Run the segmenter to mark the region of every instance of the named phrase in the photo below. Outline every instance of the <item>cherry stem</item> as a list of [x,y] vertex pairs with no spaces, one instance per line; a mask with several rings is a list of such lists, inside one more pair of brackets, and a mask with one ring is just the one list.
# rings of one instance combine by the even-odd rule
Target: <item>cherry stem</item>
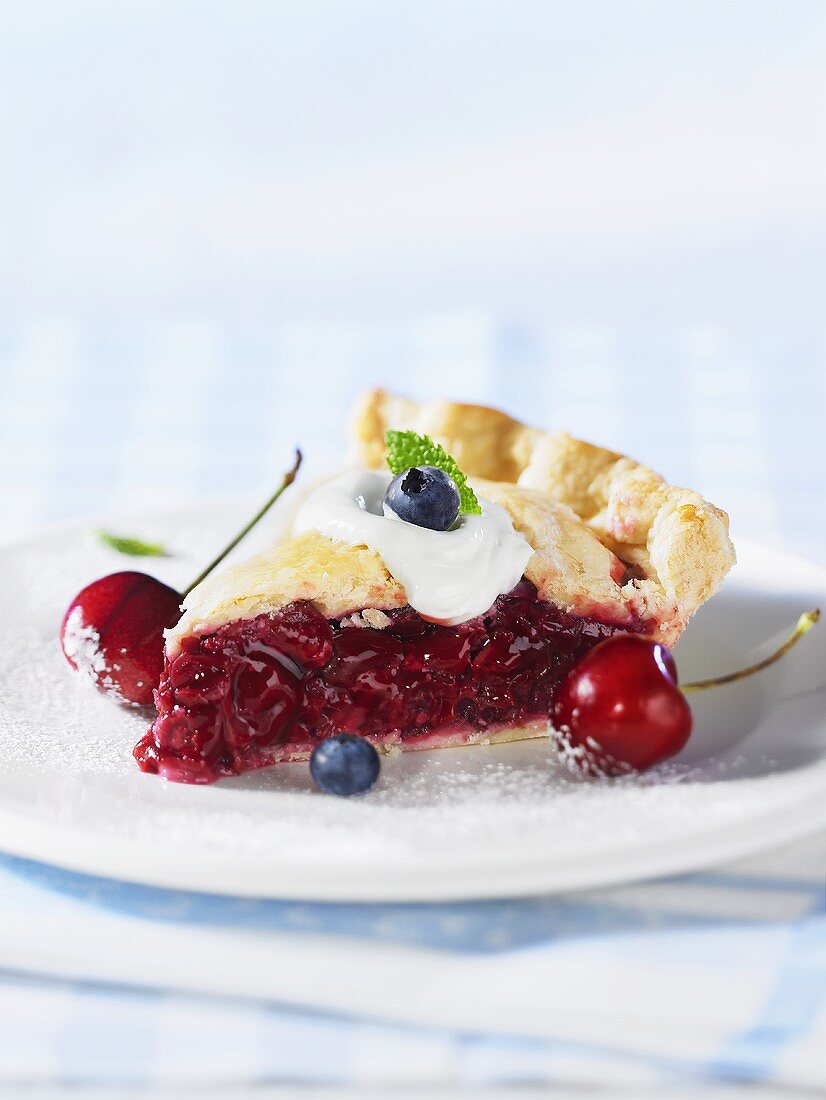
[[794,629],[784,643],[770,655],[754,664],[727,675],[689,683],[681,686],[681,690],[685,693],[702,690],[734,682],[750,676],[770,666],[782,658],[820,619],[820,609],[815,609],[801,615]]
[[294,464],[286,474],[273,494],[233,539],[209,564],[187,588],[181,593],[185,597],[207,577],[247,535],[264,516],[287,488],[294,481],[301,464],[303,456],[300,450],[296,448]]

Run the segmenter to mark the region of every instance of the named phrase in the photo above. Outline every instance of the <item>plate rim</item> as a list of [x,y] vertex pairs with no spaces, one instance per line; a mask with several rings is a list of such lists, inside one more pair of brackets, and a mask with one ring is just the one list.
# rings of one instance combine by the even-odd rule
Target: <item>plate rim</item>
[[[374,873],[358,879],[349,866],[341,875],[331,875],[326,867],[327,888],[317,888],[319,871],[312,867],[308,876],[316,885],[309,889],[297,868],[292,878],[284,874],[284,865],[254,864],[248,857],[235,863],[229,876],[220,855],[194,862],[179,849],[167,850],[165,863],[156,863],[157,853],[148,842],[136,843],[75,830],[74,841],[89,840],[89,850],[60,853],[60,828],[0,810],[0,849],[5,855],[36,862],[86,876],[170,891],[264,900],[352,904],[437,903],[546,896],[633,884],[694,872],[784,846],[826,828],[826,804],[814,794],[787,810],[779,827],[766,815],[758,832],[753,818],[729,827],[728,839],[722,844],[717,828],[685,839],[663,841],[652,854],[650,847],[637,854],[626,852],[606,870],[596,857],[580,869],[560,870],[559,865],[544,866],[534,858],[507,866],[446,866],[437,886],[427,876],[433,872],[418,866],[416,876],[411,876],[411,866],[405,863],[403,879],[389,883],[385,878],[378,889]],[[30,836],[10,849],[5,841],[6,829],[18,831],[22,819],[30,830]],[[487,888],[480,879],[496,874],[496,883]],[[221,864],[222,878],[216,881],[214,866]],[[676,851],[678,844],[690,844],[687,852]],[[123,867],[127,851],[132,874]],[[461,879],[461,871],[468,873],[468,881]]]

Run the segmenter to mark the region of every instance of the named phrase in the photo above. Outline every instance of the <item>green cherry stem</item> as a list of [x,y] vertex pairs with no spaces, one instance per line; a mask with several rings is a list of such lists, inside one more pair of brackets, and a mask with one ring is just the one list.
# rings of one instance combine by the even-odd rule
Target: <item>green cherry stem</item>
[[726,675],[681,685],[681,689],[685,694],[735,682],[759,672],[775,663],[794,647],[799,640],[820,620],[820,609],[815,609],[801,615],[794,629],[782,645],[770,655],[756,663],[747,667]]
[[209,564],[187,588],[181,593],[185,597],[211,573],[246,536],[264,516],[287,488],[294,481],[302,462],[302,452],[296,448],[294,463],[290,470],[286,473],[278,487],[272,495],[233,539]]

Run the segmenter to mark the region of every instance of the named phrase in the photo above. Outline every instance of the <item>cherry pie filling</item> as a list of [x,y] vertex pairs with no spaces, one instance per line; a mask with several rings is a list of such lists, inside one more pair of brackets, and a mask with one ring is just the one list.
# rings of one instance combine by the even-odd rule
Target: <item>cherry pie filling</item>
[[523,579],[512,591],[499,597],[485,615],[452,627],[429,623],[409,607],[388,613],[389,624],[381,630],[324,618],[310,602],[295,602],[277,612],[226,624],[210,634],[183,638],[181,652],[167,661],[155,697],[159,717],[133,751],[141,769],[184,782],[203,783],[283,760],[307,759],[316,742],[335,733],[358,733],[379,745],[401,742],[412,748],[475,740],[503,728],[547,720],[555,690],[570,669],[597,641],[627,628],[573,616],[539,599],[532,583]]

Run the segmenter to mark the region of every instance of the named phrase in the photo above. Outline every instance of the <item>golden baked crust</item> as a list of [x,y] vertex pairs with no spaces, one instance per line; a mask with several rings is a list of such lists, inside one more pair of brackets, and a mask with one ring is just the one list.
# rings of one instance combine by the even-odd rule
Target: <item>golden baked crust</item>
[[211,630],[224,623],[268,613],[297,600],[313,601],[326,618],[337,618],[366,608],[387,610],[405,605],[407,601],[403,587],[392,578],[378,554],[365,547],[353,547],[313,531],[280,542],[268,551],[212,574],[188,595],[183,605],[184,612],[179,622],[167,635],[167,651],[175,653],[182,637]]
[[351,435],[354,464],[374,468],[384,467],[386,454],[385,433],[388,428],[412,430],[443,443],[465,473],[492,481],[515,482],[526,465],[542,433],[517,422],[501,411],[488,407],[446,402],[417,403],[381,390],[365,392],[355,405],[351,418]]
[[[355,463],[377,467],[383,462],[385,432],[389,428],[406,428],[429,434],[454,455],[469,478],[513,483],[570,509],[629,570],[620,598],[634,616],[657,623],[656,635],[671,645],[683,630],[689,618],[719,587],[735,560],[726,513],[710,504],[694,491],[672,486],[656,473],[626,457],[560,433],[546,433],[519,423],[500,411],[479,406],[440,402],[418,404],[377,389],[365,394],[356,405],[352,425]],[[557,586],[552,569],[536,554],[526,573],[549,598]],[[506,494],[504,499],[486,486],[482,492],[510,509],[515,525],[521,530],[518,514],[526,499]],[[557,532],[547,523],[532,536],[522,530],[535,550],[556,540]],[[582,597],[594,592],[595,576],[590,572],[582,577]]]
[[[559,433],[551,435],[522,425],[501,412],[479,406],[438,403],[419,405],[377,390],[364,396],[357,407],[352,430],[357,464],[380,467],[385,461],[385,432],[388,427],[407,428],[432,435],[456,457],[481,497],[502,505],[535,552],[524,571],[543,599],[571,612],[634,629],[644,625],[656,638],[673,645],[692,613],[714,592],[735,560],[726,515],[692,491],[670,486],[657,474],[625,457]],[[381,628],[387,621],[382,613],[406,604],[406,594],[377,553],[309,532],[280,542],[269,551],[213,574],[187,597],[181,622],[167,635],[168,650],[175,653],[183,636],[211,630],[224,623],[273,611],[295,600],[312,600],[327,619],[354,615],[353,623]]]
[[540,598],[582,617],[595,617],[631,628],[639,617],[635,605],[635,592],[625,589],[626,569],[623,563],[576,515],[567,505],[555,502],[538,491],[501,482],[490,482],[476,478],[473,485],[482,498],[499,504],[507,510],[516,529],[535,550],[525,569],[525,576],[536,586]]

